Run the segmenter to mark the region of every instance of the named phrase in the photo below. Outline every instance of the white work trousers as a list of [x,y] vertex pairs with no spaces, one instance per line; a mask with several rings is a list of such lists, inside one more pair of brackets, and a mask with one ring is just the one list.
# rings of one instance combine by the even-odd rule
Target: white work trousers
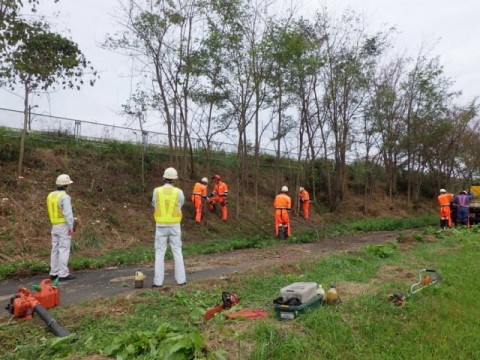
[[65,224],[58,224],[52,226],[51,237],[52,235],[51,263],[50,275],[62,277],[65,277],[69,275],[68,263],[69,259],[71,242],[71,236],[68,235],[68,226]]
[[156,226],[155,239],[155,272],[153,282],[153,284],[160,286],[163,285],[164,280],[165,264],[164,260],[167,247],[167,244],[170,244],[174,259],[174,263],[175,279],[178,285],[186,282],[186,276],[182,252],[181,229],[180,224],[172,224],[174,225],[162,226]]

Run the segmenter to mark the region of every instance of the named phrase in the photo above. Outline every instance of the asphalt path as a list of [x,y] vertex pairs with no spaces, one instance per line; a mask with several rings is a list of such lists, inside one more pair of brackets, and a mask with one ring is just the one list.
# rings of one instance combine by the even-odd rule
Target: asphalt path
[[[151,288],[154,272],[153,266],[145,267],[112,267],[99,270],[75,271],[76,280],[61,281],[58,286],[60,294],[60,304],[66,305],[102,297],[109,297],[125,293],[129,291],[138,291],[142,289],[135,289],[135,283],[134,279],[136,271],[139,270],[147,277],[144,281],[144,288]],[[31,293],[35,292],[32,287],[48,277],[48,275],[43,275],[21,279],[10,279],[0,283],[0,314],[5,315],[9,315],[5,308],[12,296],[16,294],[19,288],[24,287],[28,289]],[[218,266],[212,266],[199,269],[186,269],[188,282],[204,279],[216,278],[244,270],[244,266],[232,265],[222,265]],[[172,287],[177,286],[174,277],[174,272],[173,265],[168,262],[166,264],[164,287]]]
[[[228,253],[201,255],[184,258],[187,275],[187,283],[203,280],[227,278],[230,274],[246,272],[258,268],[270,268],[271,266],[309,259],[319,258],[336,252],[351,251],[372,243],[382,243],[395,240],[399,232],[373,232],[361,235],[326,239],[315,243],[305,244],[282,244],[272,247],[260,249],[248,249],[232,251]],[[59,282],[60,300],[60,305],[68,305],[83,301],[123,294],[132,291],[141,291],[141,289],[135,289],[134,277],[137,270],[141,270],[146,276],[144,283],[144,288],[151,288],[154,271],[153,264],[149,266],[114,267],[92,270],[78,271],[74,272],[77,279]],[[0,282],[0,315],[9,316],[5,307],[20,287],[26,287],[32,294],[34,291],[31,285],[38,284],[49,276],[45,275],[18,279],[11,279]],[[168,259],[165,264],[165,274],[164,287],[177,287],[174,277],[173,259]]]

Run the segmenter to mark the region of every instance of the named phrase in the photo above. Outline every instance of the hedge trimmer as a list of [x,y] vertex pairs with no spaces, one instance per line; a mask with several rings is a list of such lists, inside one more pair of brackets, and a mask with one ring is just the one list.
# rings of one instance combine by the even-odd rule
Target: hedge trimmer
[[419,280],[410,287],[409,291],[406,295],[402,294],[391,294],[387,295],[387,301],[391,302],[397,306],[404,306],[408,298],[412,295],[420,291],[429,286],[439,283],[442,279],[436,270],[432,269],[422,269],[419,273]]

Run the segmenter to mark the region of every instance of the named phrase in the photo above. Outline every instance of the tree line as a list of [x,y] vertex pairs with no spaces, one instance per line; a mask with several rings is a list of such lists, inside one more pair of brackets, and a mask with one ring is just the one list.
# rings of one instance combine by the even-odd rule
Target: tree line
[[[279,165],[275,179],[277,189],[287,181],[292,188],[309,187],[315,199],[318,193],[324,195],[332,211],[337,210],[345,197],[350,172],[354,169],[364,198],[364,211],[368,211],[373,190],[381,178],[385,180],[387,193],[391,200],[399,191],[407,193],[407,207],[419,200],[427,182],[432,189],[470,183],[477,177],[480,161],[475,149],[479,146],[477,99],[462,104],[459,93],[453,90],[453,81],[445,74],[441,59],[423,48],[414,56],[395,53],[395,29],[368,30],[363,16],[347,9],[341,16],[334,16],[325,8],[314,10],[309,18],[297,16],[294,8],[279,15],[272,12],[277,3],[267,0],[121,0],[117,18],[121,29],[104,40],[103,47],[129,56],[134,60],[136,88],[123,107],[123,113],[138,122],[141,129],[153,114],[164,122],[169,139],[170,161],[193,179],[198,177],[192,138],[202,139],[207,163],[201,174],[210,173],[209,161],[215,148],[215,139],[228,137],[237,143],[237,152],[234,188],[238,195],[250,191],[257,200],[262,147],[275,146],[277,165],[287,157],[295,162],[295,171],[287,175]],[[237,215],[243,205],[241,196],[237,196]]]
[[[170,140],[171,155],[181,149],[188,160],[180,164],[194,179],[196,172],[191,141],[192,134],[203,140],[207,159],[212,151],[211,143],[216,136],[227,133],[237,141],[237,193],[252,190],[257,194],[260,148],[266,142],[275,146],[277,162],[285,152],[296,158],[298,165],[291,185],[308,184],[314,192],[325,191],[331,210],[335,211],[344,199],[348,177],[347,164],[355,163],[362,176],[366,212],[375,184],[381,176],[385,177],[387,194],[391,199],[398,191],[400,176],[410,204],[419,200],[425,180],[437,188],[448,186],[455,181],[471,182],[478,171],[480,158],[475,153],[478,143],[478,105],[475,98],[465,105],[459,102],[460,93],[452,90],[453,81],[447,77],[439,58],[421,48],[415,57],[394,53],[394,28],[368,32],[363,16],[347,10],[339,17],[334,17],[325,9],[318,9],[310,19],[295,16],[295,8],[281,16],[269,14],[276,2],[239,0],[200,0],[154,1],[124,0],[119,18],[122,30],[106,39],[103,47],[129,55],[136,60],[139,77],[137,91],[127,103],[144,113],[147,108],[157,110],[165,122]],[[286,180],[278,166],[278,187]]]

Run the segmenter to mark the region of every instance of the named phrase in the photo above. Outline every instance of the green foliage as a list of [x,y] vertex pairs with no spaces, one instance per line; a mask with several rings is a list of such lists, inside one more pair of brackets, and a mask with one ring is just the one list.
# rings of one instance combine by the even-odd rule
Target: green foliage
[[393,244],[388,245],[380,244],[371,244],[366,247],[366,252],[380,258],[388,258],[392,256],[395,252],[395,248]]
[[112,140],[109,140],[102,143],[101,152],[108,154],[127,155],[131,157],[134,153],[138,157],[140,154],[140,150],[138,144],[127,142],[116,141]]
[[110,213],[107,215],[106,222],[109,224],[113,226],[115,226],[119,225],[119,223],[115,215],[116,214]]
[[30,344],[22,344],[17,347],[14,352],[5,355],[4,359],[32,359],[34,358],[39,360],[62,359],[66,358],[73,350],[73,342],[77,339],[77,334],[71,334],[62,338],[57,337],[50,339],[43,338],[39,344],[32,343]]
[[418,232],[413,232],[412,235],[411,235],[413,239],[419,242],[425,242],[425,238],[424,235]]
[[14,146],[13,142],[16,137],[12,132],[3,127],[0,127],[0,161],[10,162],[18,158],[18,147]]
[[[38,20],[32,21],[27,20],[19,14],[23,7],[23,3],[19,0],[7,0],[2,3],[0,22],[0,75],[13,89],[18,81],[26,87],[27,93],[38,88],[45,90],[56,84],[60,84],[64,88],[80,87],[83,83],[82,79],[84,69],[89,67],[89,64],[79,49],[76,43],[58,34],[51,32],[48,24]],[[35,0],[28,0],[34,12],[39,1]],[[94,79],[89,83],[93,85]]]
[[201,355],[201,351],[203,344],[203,339],[199,332],[195,332],[186,334],[171,325],[160,325],[155,332],[147,331],[125,332],[118,336],[114,337],[111,344],[104,349],[105,356],[115,356],[119,359],[127,360],[140,358],[145,359],[198,359],[205,358]]
[[84,244],[86,247],[91,248],[100,248],[102,244],[102,241],[100,235],[97,230],[96,230],[94,225],[89,224],[81,228],[79,232],[78,239],[79,244]]
[[141,183],[137,182],[127,182],[125,185],[126,191],[132,194],[143,194],[145,190]]
[[20,274],[23,276],[32,276],[44,273],[48,273],[49,269],[49,264],[41,261],[20,260],[13,263],[0,264],[0,279],[4,279],[14,274]]
[[259,324],[251,335],[255,342],[259,344],[268,344],[268,346],[260,346],[256,347],[250,357],[251,360],[276,359],[292,359],[304,357],[307,352],[308,354],[310,345],[306,336],[298,331],[292,339],[292,334],[288,331],[272,324]]

